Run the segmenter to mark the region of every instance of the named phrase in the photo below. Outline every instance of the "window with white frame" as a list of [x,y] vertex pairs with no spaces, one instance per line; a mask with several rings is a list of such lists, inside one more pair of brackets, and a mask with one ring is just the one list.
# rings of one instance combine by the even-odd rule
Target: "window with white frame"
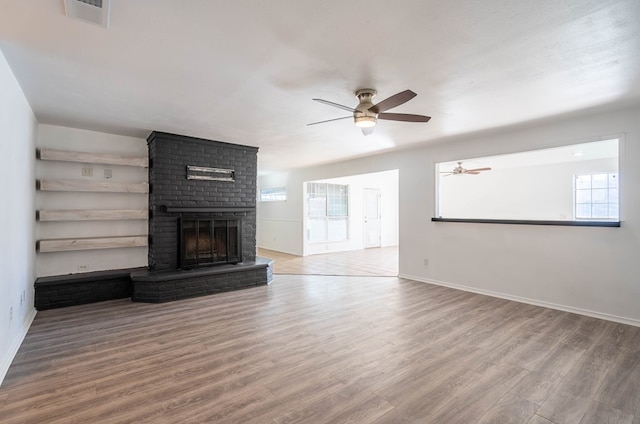
[[307,227],[308,241],[313,242],[340,241],[348,239],[348,185],[309,182],[307,185]]
[[260,201],[263,202],[282,201],[286,201],[287,198],[286,187],[274,187],[276,188],[260,189]]
[[619,197],[618,172],[610,172],[608,173],[601,173],[581,175],[575,175],[575,219],[580,220],[619,220]]

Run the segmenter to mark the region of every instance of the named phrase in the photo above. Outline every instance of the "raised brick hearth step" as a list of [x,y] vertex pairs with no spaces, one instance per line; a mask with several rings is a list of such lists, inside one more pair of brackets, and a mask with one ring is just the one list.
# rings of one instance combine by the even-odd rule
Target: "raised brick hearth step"
[[42,277],[37,278],[34,285],[35,289],[35,309],[43,310],[124,298],[131,297],[131,281],[130,276],[132,272],[144,270],[144,268],[131,268],[124,269],[52,276]]
[[233,265],[224,265],[185,270],[154,272],[144,268],[135,268],[53,276],[37,278],[35,282],[35,309],[40,310],[51,309],[131,297],[132,301],[158,303],[260,286],[269,284],[273,278],[273,260],[259,257],[255,261]]
[[138,302],[160,303],[182,299],[266,285],[272,281],[273,275],[273,259],[256,258],[256,261],[243,263],[205,267],[188,270],[176,270],[155,272],[146,270],[132,273],[132,300]]

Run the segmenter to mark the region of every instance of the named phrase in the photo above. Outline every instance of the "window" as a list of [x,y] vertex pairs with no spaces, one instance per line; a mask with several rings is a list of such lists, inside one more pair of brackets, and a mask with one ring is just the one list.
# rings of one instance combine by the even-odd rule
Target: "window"
[[604,173],[581,175],[575,175],[575,219],[582,220],[619,220],[618,191],[618,172],[611,172],[609,173]]
[[282,201],[286,201],[287,196],[286,195],[286,187],[275,187],[277,188],[260,189],[260,201],[263,202]]
[[619,223],[618,191],[619,161],[619,138],[597,141],[495,156],[461,159],[450,162],[436,164],[436,217],[431,220],[459,220],[475,222],[516,221],[534,224],[541,221],[558,225],[598,226],[620,226],[611,224]]
[[309,242],[341,241],[348,239],[348,185],[333,184],[309,182],[307,185],[307,233]]

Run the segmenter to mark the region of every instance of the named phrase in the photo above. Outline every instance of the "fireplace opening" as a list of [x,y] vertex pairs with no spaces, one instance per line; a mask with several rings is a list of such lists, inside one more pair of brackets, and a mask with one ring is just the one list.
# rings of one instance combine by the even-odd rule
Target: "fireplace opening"
[[241,262],[240,229],[240,219],[219,218],[211,219],[203,219],[181,218],[179,222],[180,227],[179,250],[180,254],[179,261],[180,268],[192,268],[197,267]]

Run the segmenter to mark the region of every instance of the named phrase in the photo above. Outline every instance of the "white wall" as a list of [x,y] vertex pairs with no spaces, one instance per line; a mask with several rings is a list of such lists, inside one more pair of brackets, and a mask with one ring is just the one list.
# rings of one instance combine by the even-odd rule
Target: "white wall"
[[263,202],[257,201],[256,243],[258,247],[302,256],[303,252],[303,222],[302,218],[303,196],[303,182],[294,178],[292,173],[285,173],[271,174],[268,178],[258,177],[257,191],[259,196],[260,189],[279,187],[286,187],[287,195],[287,201]]
[[[63,275],[73,273],[148,266],[147,247],[137,247],[81,251],[37,253],[37,276]],[[147,157],[147,141],[143,139],[64,127],[40,124],[38,128],[37,147],[42,147],[66,150],[115,154]],[[54,192],[38,191],[36,195],[36,209],[148,209],[148,195],[136,193],[120,193]],[[43,239],[144,235],[148,235],[148,220],[118,220],[112,221],[38,222],[36,226],[36,236],[38,240]],[[116,182],[148,182],[148,169],[139,167],[77,163],[38,160],[36,164],[37,178],[69,179],[78,180],[106,181],[104,171],[111,170],[113,176],[107,181]],[[93,177],[82,177],[82,168],[93,168]]]
[[[424,281],[432,281],[473,290],[581,312],[640,325],[640,291],[637,284],[640,266],[636,258],[640,249],[640,193],[632,182],[640,180],[640,111],[637,107],[579,118],[562,120],[482,137],[470,137],[423,149],[405,165],[412,177],[406,181],[401,172],[401,194],[418,189],[418,181],[423,180],[430,189],[428,195],[416,200],[413,211],[405,212],[401,199],[401,236],[400,271],[401,275]],[[457,157],[475,157],[613,138],[620,135],[621,228],[560,227],[478,224],[436,223],[419,219],[415,211],[423,210],[434,211],[433,189],[435,174],[432,170],[434,163],[452,160]],[[429,259],[429,266],[423,266],[424,257]],[[419,162],[425,171],[418,169]]]
[[0,159],[0,179],[2,183],[3,206],[0,209],[0,379],[1,383],[35,315],[33,290],[35,262],[34,212],[35,180],[34,166],[35,158],[36,119],[20,87],[0,50],[0,141],[2,145]]
[[[292,172],[285,177],[277,175],[261,177],[261,186],[279,186],[285,179],[292,187],[305,181],[393,169],[399,169],[399,219],[400,275],[420,281],[432,282],[582,313],[640,325],[640,287],[637,282],[640,270],[640,192],[634,184],[640,177],[640,108],[636,107],[577,118],[558,119],[530,126],[479,136],[467,136],[422,147]],[[435,207],[435,163],[455,160],[461,157],[482,157],[612,138],[620,136],[620,197],[622,226],[618,228],[572,227],[431,222]],[[301,221],[302,196],[290,197],[283,211],[283,217],[294,217]],[[430,265],[423,265],[426,257]]]
[[476,175],[457,175],[440,178],[440,203],[439,208],[440,216],[447,218],[509,219],[536,220],[574,220],[574,175],[578,175],[605,172],[615,172],[619,169],[617,157],[596,160],[579,161],[542,165],[496,169]]
[[[259,247],[299,255],[307,255],[364,249],[363,214],[364,209],[363,200],[364,188],[375,188],[381,191],[381,246],[396,246],[398,242],[398,171],[389,171],[346,176],[344,177],[301,181],[296,178],[288,178],[296,175],[292,173],[276,174],[259,178],[258,188],[287,187],[287,200],[276,202],[258,202],[257,241]],[[344,241],[315,243],[308,243],[305,236],[304,203],[305,190],[307,181],[316,181],[349,185],[349,239]],[[292,210],[299,207],[301,210]]]

